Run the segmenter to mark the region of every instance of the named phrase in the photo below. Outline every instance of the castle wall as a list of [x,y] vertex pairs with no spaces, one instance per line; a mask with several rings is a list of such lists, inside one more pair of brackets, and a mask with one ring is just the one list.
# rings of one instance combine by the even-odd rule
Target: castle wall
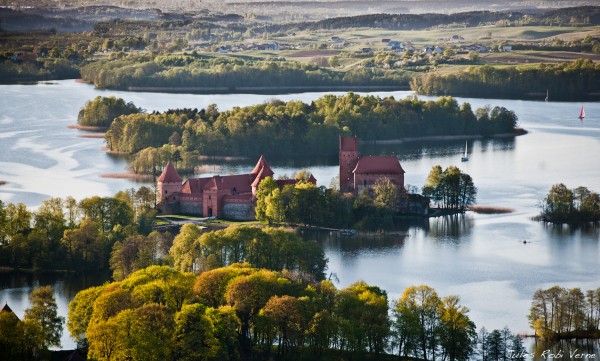
[[255,220],[255,214],[253,204],[249,202],[241,202],[237,203],[230,202],[226,202],[223,206],[222,212],[222,216],[227,219],[236,220]]
[[181,200],[179,203],[179,209],[181,213],[200,216],[203,216],[203,204],[202,202],[190,201]]
[[356,194],[359,194],[366,184],[366,188],[372,189],[377,181],[382,178],[387,178],[391,180],[398,188],[402,189],[404,186],[404,174],[354,174],[354,182],[356,186],[355,191]]

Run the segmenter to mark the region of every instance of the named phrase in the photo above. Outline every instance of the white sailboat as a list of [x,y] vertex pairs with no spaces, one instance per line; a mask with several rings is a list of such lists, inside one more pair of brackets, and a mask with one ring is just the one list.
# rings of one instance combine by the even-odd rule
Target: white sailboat
[[461,159],[461,162],[467,162],[469,159],[467,151],[468,151],[467,142],[466,140],[465,143],[465,148],[464,155]]
[[545,102],[548,102],[549,98],[548,90],[547,88],[547,93],[545,98]]

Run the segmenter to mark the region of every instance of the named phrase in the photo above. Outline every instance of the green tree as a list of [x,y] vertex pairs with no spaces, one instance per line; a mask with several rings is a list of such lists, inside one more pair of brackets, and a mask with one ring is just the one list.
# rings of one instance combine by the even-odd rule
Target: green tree
[[77,293],[73,299],[69,304],[67,327],[72,337],[76,340],[78,344],[85,344],[86,340],[86,330],[91,319],[95,300],[101,295],[105,288],[105,286],[94,287],[88,288]]
[[340,331],[339,336],[344,348],[353,352],[359,352],[367,351],[378,354],[383,352],[387,345],[388,337],[391,324],[388,315],[388,309],[387,296],[386,292],[375,286],[370,286],[362,282],[357,282],[342,290],[338,294],[335,307],[335,312],[339,322]]
[[173,335],[174,349],[176,350],[174,354],[175,358],[181,360],[216,360],[216,356],[221,353],[219,341],[215,336],[215,327],[211,319],[206,314],[206,307],[199,304],[186,305],[175,315],[175,329]]
[[373,188],[375,195],[375,203],[380,207],[388,209],[393,211],[397,209],[397,202],[399,194],[398,188],[388,177],[384,177],[378,179],[375,183]]
[[182,272],[195,272],[199,270],[199,266],[198,262],[200,255],[200,250],[196,241],[200,236],[201,230],[197,225],[189,223],[184,225],[173,241],[173,245],[169,252],[173,260],[174,268]]
[[62,326],[64,322],[64,318],[59,316],[57,310],[58,308],[53,294],[53,290],[51,286],[37,287],[30,293],[29,298],[32,306],[25,311],[25,320],[30,321],[39,325],[42,333],[42,344],[45,349],[55,346],[59,348],[61,343],[60,339],[62,334]]
[[397,302],[394,310],[396,315],[396,321],[400,330],[406,334],[403,334],[405,347],[409,347],[406,353],[411,353],[415,356],[420,357],[426,360],[435,360],[436,352],[439,345],[439,331],[440,324],[439,311],[442,306],[442,302],[433,288],[425,285],[419,286],[411,286],[404,290],[402,297]]
[[476,337],[476,332],[475,325],[466,314],[470,311],[466,307],[459,305],[459,296],[449,296],[442,299],[442,302],[438,311],[440,315],[440,344],[450,361],[465,361],[469,359],[473,351],[473,347]]
[[108,127],[114,119],[122,115],[126,115],[131,114],[138,113],[142,110],[138,108],[132,103],[127,103],[121,98],[117,98],[113,96],[109,97],[103,97],[97,96],[94,100],[88,101],[80,111],[78,117],[78,124],[86,126],[93,126]]

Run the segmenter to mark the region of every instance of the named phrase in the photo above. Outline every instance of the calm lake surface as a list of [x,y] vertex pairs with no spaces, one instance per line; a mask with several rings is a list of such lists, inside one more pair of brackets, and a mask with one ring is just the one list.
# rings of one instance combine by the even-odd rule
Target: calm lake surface
[[[530,333],[527,316],[532,294],[536,289],[556,285],[588,289],[600,287],[600,228],[573,229],[546,225],[529,220],[538,212],[537,206],[552,184],[562,182],[571,188],[582,185],[600,192],[600,103],[568,103],[458,98],[459,102],[468,101],[475,108],[486,104],[503,106],[516,112],[521,126],[530,132],[526,135],[514,138],[490,140],[468,140],[470,162],[460,163],[465,140],[415,142],[387,146],[361,145],[361,154],[397,154],[406,172],[406,183],[421,188],[432,165],[456,165],[471,175],[478,189],[478,204],[514,208],[514,213],[499,215],[480,215],[468,213],[464,216],[431,219],[423,225],[407,226],[400,230],[407,235],[375,239],[341,238],[319,235],[329,259],[329,272],[334,272],[340,280],[338,287],[344,287],[360,279],[384,288],[392,299],[397,299],[408,285],[429,284],[441,295],[457,294],[471,310],[470,316],[478,326],[493,329],[508,326],[515,332]],[[96,90],[92,86],[69,80],[33,85],[0,85],[0,179],[9,183],[0,187],[0,199],[5,202],[22,202],[33,208],[49,197],[73,196],[79,199],[93,195],[111,195],[120,190],[140,185],[127,180],[100,178],[100,174],[124,172],[126,161],[102,153],[103,139],[78,138],[83,132],[66,128],[76,122],[77,114],[84,103],[98,95],[120,97],[150,111],[181,107],[201,108],[215,102],[221,110],[259,103],[275,97],[266,95],[200,95],[141,93]],[[20,317],[28,306],[26,293],[35,282],[55,285],[61,312],[66,316],[66,306],[77,290],[94,284],[78,281],[64,288],[64,278],[11,280],[0,274],[0,303],[7,301]],[[300,168],[308,168],[322,185],[328,186],[337,173],[337,159],[298,162],[269,160],[276,174],[291,173]],[[252,170],[256,159],[232,163],[207,164],[212,173],[228,174]],[[311,101],[325,93],[277,95],[277,99]],[[373,94],[403,98],[413,93],[400,91]],[[587,117],[582,123],[577,118],[581,105],[585,105]],[[74,344],[65,330],[62,347],[69,348]]]

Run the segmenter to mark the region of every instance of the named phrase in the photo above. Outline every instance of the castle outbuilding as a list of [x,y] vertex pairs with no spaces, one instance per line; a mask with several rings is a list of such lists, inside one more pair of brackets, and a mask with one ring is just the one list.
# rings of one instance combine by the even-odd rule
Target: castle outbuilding
[[339,167],[340,191],[345,192],[351,192],[357,195],[363,188],[371,189],[379,179],[388,178],[400,189],[404,188],[404,176],[405,172],[396,156],[360,156],[358,150],[358,144],[359,138],[355,136],[340,136]]
[[[257,190],[261,181],[268,177],[273,177],[274,173],[262,155],[253,170],[247,174],[223,176],[218,175],[202,178],[189,178],[183,182],[173,164],[169,161],[157,181],[157,189],[159,206],[164,213],[182,213],[207,217],[225,218],[235,220],[255,220],[254,210]],[[276,180],[279,187],[289,184],[295,184],[298,180]],[[309,182],[316,184],[316,179],[311,175]]]

